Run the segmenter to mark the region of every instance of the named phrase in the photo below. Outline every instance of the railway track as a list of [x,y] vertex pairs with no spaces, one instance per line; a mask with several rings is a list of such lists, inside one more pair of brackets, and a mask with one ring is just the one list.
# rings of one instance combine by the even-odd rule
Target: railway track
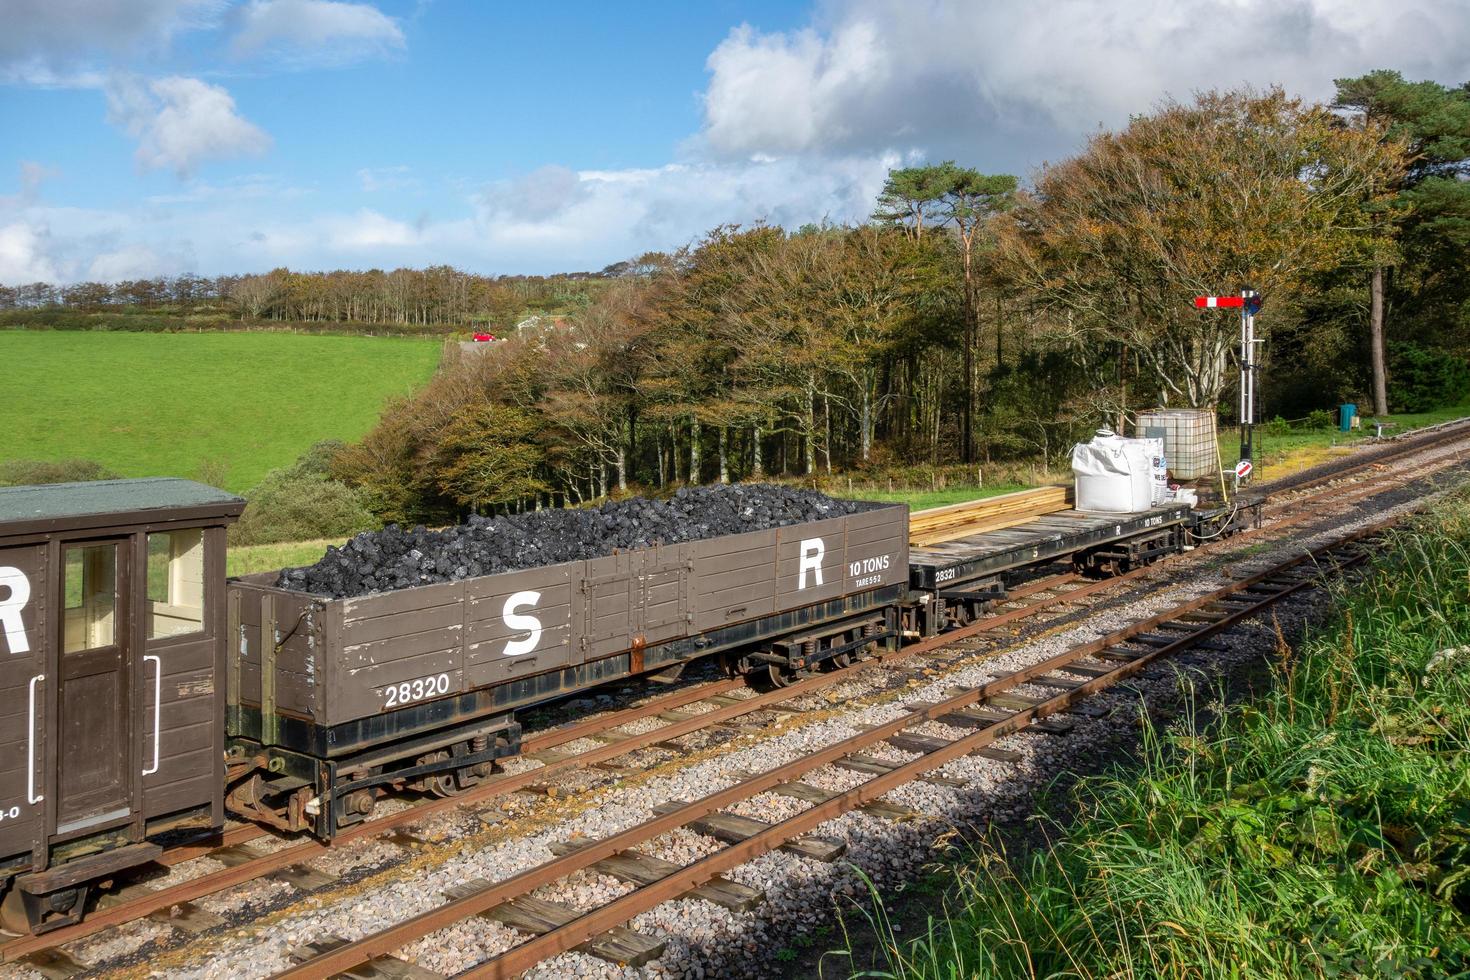
[[[722,679],[686,688],[604,716],[541,732],[526,738],[523,751],[544,761],[542,767],[498,775],[462,796],[427,802],[346,830],[338,838],[338,845],[391,833],[435,814],[459,807],[470,808],[544,782],[550,774],[607,763],[622,755],[704,729],[737,721],[743,716],[840,683],[877,663],[888,667],[908,658],[923,658],[970,639],[1051,610],[1060,610],[1157,570],[1155,565],[1106,580],[1085,582],[1071,572],[1046,577],[1012,590],[1011,602],[1020,604],[938,637],[837,670],[810,676],[790,686],[744,698],[732,697],[746,685],[739,679]],[[80,925],[10,941],[0,948],[6,962],[38,954],[113,926],[182,907],[201,898],[271,874],[286,872],[328,852],[331,846],[304,839],[169,888],[134,893],[94,913]],[[161,863],[171,865],[232,849],[269,835],[260,829],[245,825],[227,831],[224,840],[189,843],[166,851]],[[645,719],[661,716],[669,724],[647,732],[608,739],[598,748],[580,753],[558,754],[558,747]],[[1313,502],[1318,495],[1308,494],[1285,503],[1283,515],[1263,531],[1267,537],[1321,515]],[[1350,503],[1382,491],[1394,478],[1380,476],[1355,487],[1329,489],[1334,504]],[[1394,458],[1459,438],[1466,426],[1397,449]],[[679,709],[701,701],[715,703],[714,710],[681,718]],[[1355,472],[1385,461],[1381,455],[1350,469]],[[1317,482],[1340,479],[1341,470]],[[988,651],[970,649],[964,656],[982,655]]]
[[[326,936],[317,953],[276,976],[296,980],[328,977],[370,962],[469,917],[487,915],[532,937],[461,975],[489,978],[512,977],[559,953],[579,948],[611,956],[661,953],[657,944],[617,929],[637,915],[719,879],[719,875],[775,849],[795,843],[827,821],[879,800],[884,794],[967,755],[984,752],[1001,737],[1020,732],[1134,676],[1157,660],[1195,645],[1305,589],[1317,586],[1322,577],[1364,563],[1371,552],[1371,536],[1383,529],[1377,524],[1323,546],[983,685],[959,690],[937,703],[912,702],[903,716],[693,801],[670,801],[651,819],[601,840],[567,846],[561,856],[500,882],[471,884],[454,890],[443,905],[354,942],[340,944]],[[533,900],[532,892],[577,873],[595,869],[616,874],[617,860],[637,862],[649,841],[684,826],[727,840],[727,846],[685,867],[669,870],[644,862],[662,874],[612,902],[581,914]],[[770,791],[811,802],[812,806],[774,825],[711,820],[733,805]],[[821,767],[845,764],[870,771],[870,777],[847,792],[833,793],[801,781]],[[975,730],[951,741],[905,731],[935,720]],[[885,744],[919,756],[904,764],[887,764],[863,756],[861,751]],[[1038,697],[1017,693],[1028,686],[1054,692]]]
[[[405,810],[342,830],[331,845],[309,838],[165,889],[143,891],[89,915],[82,923],[38,935],[12,939],[1,950],[7,963],[80,939],[106,928],[130,922],[305,863],[343,845],[391,833],[433,815],[462,807],[472,807],[543,782],[549,775],[575,768],[594,766],[638,750],[738,718],[845,680],[873,664],[887,664],[928,653],[940,645],[935,641],[884,653],[842,669],[814,675],[791,685],[720,705],[713,711],[672,720],[669,724],[641,734],[624,736],[587,752],[547,757],[557,747],[644,719],[668,714],[699,701],[711,701],[748,688],[744,679],[722,679],[665,695],[613,714],[538,733],[523,740],[523,756],[542,756],[544,765],[519,772],[498,774],[463,795],[424,801]],[[1091,582],[1066,590],[1080,578],[1069,573],[1052,576],[1016,590],[1012,597],[1025,605],[981,620],[942,638],[947,643],[978,635],[1071,600],[1094,594],[1116,584],[1116,580]],[[166,852],[160,863],[171,865],[232,849],[272,835],[250,825],[228,830],[225,841],[184,845]]]
[[1321,464],[1255,487],[1258,492],[1270,495],[1308,488],[1324,483],[1338,480],[1377,465],[1381,465],[1410,454],[1454,441],[1470,433],[1470,419],[1458,419],[1421,429],[1387,440],[1389,446],[1361,451],[1346,460]]

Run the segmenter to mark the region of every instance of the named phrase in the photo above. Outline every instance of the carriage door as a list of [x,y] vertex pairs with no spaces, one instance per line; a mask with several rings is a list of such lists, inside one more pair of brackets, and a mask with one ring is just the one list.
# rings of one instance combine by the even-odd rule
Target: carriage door
[[129,538],[63,544],[63,616],[57,699],[57,834],[68,834],[128,818],[131,800],[129,707],[132,699],[127,679],[131,661]]
[[45,664],[49,649],[46,613],[49,579],[46,569],[46,545],[0,548],[0,744],[6,748],[0,752],[0,859],[30,852],[37,836],[44,836],[41,823],[45,815],[45,738],[50,690]]

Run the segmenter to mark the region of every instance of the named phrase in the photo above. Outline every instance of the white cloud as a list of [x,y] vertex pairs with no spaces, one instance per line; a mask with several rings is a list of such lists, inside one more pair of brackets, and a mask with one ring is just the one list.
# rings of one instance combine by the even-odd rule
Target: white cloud
[[[310,191],[257,181],[220,185],[192,184],[187,194],[146,199],[126,209],[104,210],[61,207],[35,201],[9,215],[0,210],[0,224],[14,220],[36,233],[12,247],[13,257],[0,265],[0,281],[132,278],[189,271],[207,275],[267,270],[282,265],[305,269],[422,266],[446,263],[482,272],[550,272],[598,268],[648,249],[675,249],[723,222],[749,224],[761,218],[793,228],[807,222],[860,218],[867,213],[889,167],[903,162],[892,155],[827,160],[820,168],[800,159],[669,164],[658,168],[591,171],[543,171],[486,186],[447,208],[441,217],[371,208],[337,211],[313,207]],[[527,208],[517,192],[527,187],[541,195]]]
[[486,206],[505,215],[509,219],[537,222],[553,219],[587,196],[590,183],[600,178],[593,174],[582,175],[564,166],[550,165],[538,169],[522,177],[493,185],[484,192],[483,199]]
[[63,271],[49,256],[51,246],[47,227],[21,221],[0,226],[0,284],[15,285],[37,282],[56,282],[65,277]]
[[231,51],[236,57],[271,56],[286,62],[317,65],[346,63],[400,49],[405,45],[405,37],[395,21],[370,4],[319,0],[251,0],[240,13],[240,27],[231,44]]
[[0,80],[58,87],[94,87],[102,82],[101,75],[79,68],[86,60],[100,54],[146,54],[165,47],[172,36],[180,31],[207,25],[224,4],[216,0],[4,0],[3,28],[0,32]]
[[265,153],[272,143],[268,134],[238,114],[232,97],[224,88],[193,78],[173,76],[145,82],[133,76],[117,76],[109,82],[107,90],[110,119],[140,141],[136,157],[142,167],[174,169],[181,177],[190,174],[202,161]]
[[[991,171],[1018,171],[1071,150],[1097,125],[1117,126],[1169,94],[1186,99],[1194,89],[1277,82],[1310,98],[1330,95],[1332,78],[1390,65],[1409,76],[1458,83],[1470,75],[1470,16],[1461,0],[1052,0],[1043,7],[1016,0],[825,0],[809,27],[785,33],[736,28],[710,56],[703,125],[676,162],[641,169],[591,170],[555,165],[485,185],[437,184],[403,167],[366,167],[355,172],[356,188],[329,187],[319,199],[311,183],[280,175],[256,175],[213,184],[191,178],[176,193],[158,194],[107,211],[46,206],[39,199],[36,179],[0,202],[0,278],[135,276],[188,270],[208,274],[272,269],[452,264],[482,272],[546,272],[596,268],[650,249],[674,249],[721,223],[848,221],[867,216],[890,166],[951,156]],[[139,163],[189,173],[206,160],[264,151],[270,138],[241,115],[227,91],[196,79],[122,76],[107,82],[113,118],[139,140]],[[260,58],[317,59],[391,51],[403,43],[398,25],[368,5],[307,0],[258,0],[237,8],[236,51]]]
[[149,246],[137,242],[99,254],[90,262],[86,275],[87,280],[106,282],[145,278],[182,271],[177,258],[166,258]]
[[936,156],[959,155],[986,167],[1019,166],[1073,148],[1090,128],[1125,124],[1129,114],[1146,111],[1168,93],[1181,99],[1202,88],[1282,83],[1288,90],[1315,98],[1331,96],[1332,79],[1390,65],[1410,76],[1458,83],[1470,74],[1470,18],[1463,0],[1060,0],[1040,6],[1026,0],[857,0],[824,6],[811,28],[765,34],[744,25],[732,32],[707,59],[711,77],[704,99],[703,145],[723,155],[867,152],[893,147],[923,147]]
[[[393,215],[371,207],[343,214],[315,214],[306,220],[283,208],[272,219],[189,216],[190,223],[246,230],[245,241],[226,251],[227,268],[268,268],[282,264],[309,268],[452,264],[487,272],[548,272],[595,268],[650,249],[674,249],[699,237],[720,223],[750,224],[761,218],[790,227],[826,219],[837,221],[865,217],[889,167],[902,162],[895,156],[836,159],[817,169],[793,159],[759,162],[683,163],[654,168],[580,172],[549,166],[516,179],[496,182],[471,195],[457,212],[439,219]],[[223,251],[201,245],[201,268],[210,269],[209,254]]]
[[27,206],[35,202],[44,181],[59,175],[59,171],[36,162],[27,160],[20,163],[19,170],[20,191],[13,195],[0,195],[0,212]]
[[352,216],[330,218],[321,224],[324,234],[321,243],[334,250],[353,252],[372,252],[415,247],[424,243],[424,237],[419,229],[408,223],[390,218],[372,209],[362,209]]
[[[894,155],[834,157],[817,166],[799,158],[753,161],[676,163],[657,168],[578,172],[574,183],[564,183],[562,174],[553,181],[546,174],[493,185],[477,197],[476,223],[487,247],[505,256],[517,256],[542,270],[595,268],[649,249],[669,250],[689,242],[719,224],[765,221],[791,228],[810,222],[851,220],[866,216],[889,168],[902,162]],[[529,211],[523,190],[528,179],[542,188]],[[545,191],[553,183],[558,187],[556,194]]]

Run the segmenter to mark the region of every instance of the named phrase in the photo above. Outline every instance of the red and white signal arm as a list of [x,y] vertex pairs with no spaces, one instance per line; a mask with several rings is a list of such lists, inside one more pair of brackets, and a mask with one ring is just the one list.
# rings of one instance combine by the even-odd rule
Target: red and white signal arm
[[1235,473],[1238,478],[1243,479],[1248,476],[1252,471],[1253,465],[1250,459],[1242,459],[1237,464],[1235,468]]
[[1238,296],[1197,296],[1194,300],[1195,308],[1239,308],[1245,305],[1245,298]]

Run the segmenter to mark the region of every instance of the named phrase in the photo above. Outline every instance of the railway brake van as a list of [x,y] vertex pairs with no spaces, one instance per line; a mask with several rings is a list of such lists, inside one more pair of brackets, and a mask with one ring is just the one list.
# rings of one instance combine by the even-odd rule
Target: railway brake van
[[244,500],[219,490],[181,479],[141,479],[0,489],[0,830],[0,916],[9,932],[39,932],[80,921],[91,884],[159,855],[157,836],[169,830],[222,826],[223,663],[225,530],[243,509]]
[[732,670],[779,684],[825,665],[843,665],[873,648],[893,648],[899,640],[899,614],[908,583],[908,507],[876,504],[845,516],[351,598],[332,598],[279,588],[272,573],[229,581],[227,806],[235,814],[285,830],[309,830],[325,839],[370,815],[384,792],[406,789],[446,796],[464,791],[491,774],[495,759],[519,752],[520,732],[514,710],[623,678],[650,675],[672,678],[690,660],[721,653]]

